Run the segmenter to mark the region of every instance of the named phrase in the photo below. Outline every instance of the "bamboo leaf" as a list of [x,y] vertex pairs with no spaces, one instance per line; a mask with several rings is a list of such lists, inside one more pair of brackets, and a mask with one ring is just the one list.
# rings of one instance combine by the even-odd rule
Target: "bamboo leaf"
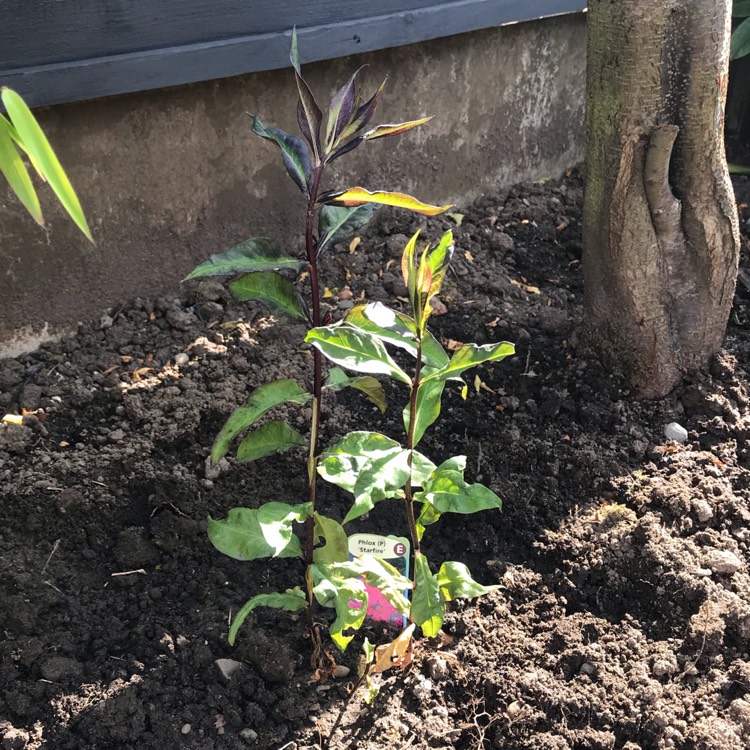
[[[418,444],[426,431],[438,418],[441,408],[441,400],[445,385],[445,380],[434,380],[421,383],[417,393],[416,410],[416,422],[414,436],[414,447]],[[410,405],[406,404],[403,413],[403,417],[405,428],[408,434],[410,423]]]
[[299,138],[276,128],[266,128],[258,116],[252,116],[253,120],[252,131],[261,137],[276,143],[279,146],[286,169],[291,178],[303,193],[307,194],[311,168],[310,154],[307,145]]
[[229,284],[229,288],[235,298],[241,301],[260,301],[290,316],[304,319],[305,315],[297,292],[292,282],[279,274],[271,271],[247,273]]
[[485,587],[473,579],[467,566],[459,562],[449,561],[443,563],[437,575],[437,582],[443,601],[448,602],[458,598],[475,598],[489,593],[500,587],[496,586]]
[[35,221],[43,226],[44,222],[41,207],[35,190],[27,172],[24,164],[14,144],[10,131],[10,125],[4,116],[0,115],[0,171],[5,177],[13,191]]
[[360,187],[355,187],[347,190],[328,194],[321,197],[321,202],[351,207],[371,203],[405,208],[414,212],[430,216],[435,216],[451,208],[452,204],[441,206],[437,206],[426,204],[413,197],[403,193],[383,191],[376,191],[372,192]]
[[456,378],[465,371],[483,363],[500,361],[506,357],[515,354],[514,345],[508,342],[501,342],[496,344],[479,345],[475,344],[465,344],[455,351],[447,366],[430,374],[423,379],[423,383],[435,380],[444,380]]
[[307,603],[306,595],[298,586],[283,593],[270,593],[257,595],[249,600],[234,616],[228,635],[228,641],[230,645],[234,645],[239,629],[252,611],[258,607],[269,607],[294,612],[303,610]]
[[278,405],[289,402],[300,404],[305,404],[312,398],[311,394],[300,387],[294,380],[284,379],[261,385],[253,391],[245,404],[234,411],[222,428],[215,440],[211,453],[211,460],[215,465],[226,453],[230,443],[240,432],[249,427],[271,408]]
[[351,377],[347,375],[341,369],[336,367],[331,369],[325,387],[335,391],[348,387],[352,387],[362,392],[384,413],[387,407],[385,395],[382,386],[378,380],[371,376],[365,376]]
[[2,87],[2,102],[24,148],[52,189],[70,217],[88,239],[93,241],[91,233],[75,191],[47,139],[33,115],[23,100],[16,92]]
[[332,519],[315,513],[315,524],[314,528],[315,544],[322,539],[325,543],[323,547],[316,548],[313,552],[313,560],[317,563],[329,563],[346,561],[348,557],[348,538],[342,525]]
[[281,250],[272,239],[261,237],[254,237],[243,241],[222,253],[213,255],[205,262],[196,267],[184,280],[210,276],[231,275],[241,273],[287,269],[298,271],[304,264],[302,260],[284,256]]
[[380,124],[363,135],[365,140],[373,140],[381,137],[397,135],[426,123],[433,119],[433,116],[397,124]]
[[218,520],[208,517],[208,533],[210,541],[220,552],[240,561],[246,561],[269,557],[295,557],[300,555],[301,549],[298,538],[293,535],[292,525],[294,521],[305,520],[311,509],[309,502],[294,506],[276,502],[266,504],[259,509],[234,508],[229,511],[226,519]]
[[734,60],[750,54],[750,18],[745,18],[734,30],[731,35],[730,46],[730,60]]
[[405,383],[411,382],[409,376],[393,361],[380,340],[376,337],[354,329],[337,325],[335,326],[313,328],[308,333],[304,341],[315,346],[329,359],[338,365],[347,369],[370,374],[387,374]]
[[247,436],[240,444],[237,451],[237,459],[241,462],[250,462],[275,453],[284,452],[296,447],[305,445],[305,439],[299,432],[280,420],[274,420],[262,426]]
[[377,206],[373,204],[367,204],[351,208],[326,205],[322,207],[319,216],[319,234],[318,253],[322,252],[326,245],[332,245],[338,242],[349,238],[360,228],[369,222]]
[[436,577],[431,574],[427,558],[420,552],[415,552],[415,586],[411,611],[413,620],[421,627],[424,634],[428,637],[435,637],[439,631],[445,617],[445,604],[441,597]]

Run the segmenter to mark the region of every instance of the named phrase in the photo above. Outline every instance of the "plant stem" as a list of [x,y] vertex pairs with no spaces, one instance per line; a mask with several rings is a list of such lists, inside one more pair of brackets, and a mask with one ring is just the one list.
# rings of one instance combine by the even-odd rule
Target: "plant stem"
[[[306,520],[305,533],[305,554],[306,580],[308,591],[308,604],[306,608],[307,626],[314,644],[313,661],[317,660],[320,642],[315,627],[312,607],[313,603],[312,582],[309,573],[313,560],[314,532],[315,525],[313,512],[315,508],[317,479],[318,437],[320,421],[323,372],[322,356],[318,349],[313,348],[313,392],[311,426],[308,462],[308,500],[313,510]],[[313,327],[319,327],[322,323],[317,259],[317,249],[314,235],[315,221],[317,214],[317,201],[324,164],[320,164],[315,167],[310,186],[305,229],[305,243],[311,289],[311,322]]]
[[409,470],[409,475],[405,489],[405,507],[409,525],[414,556],[420,552],[420,544],[414,512],[412,489],[412,469],[415,438],[418,392],[421,384],[422,354],[422,337],[418,327],[415,374],[411,386],[409,412],[409,426],[407,442],[409,453],[407,461]]

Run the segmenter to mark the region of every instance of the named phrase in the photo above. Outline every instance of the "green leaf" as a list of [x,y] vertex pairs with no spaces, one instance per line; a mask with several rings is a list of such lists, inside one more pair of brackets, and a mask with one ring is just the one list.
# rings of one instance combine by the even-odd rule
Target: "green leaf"
[[183,281],[196,278],[210,276],[231,275],[250,272],[279,270],[283,269],[298,270],[305,264],[302,260],[284,256],[279,248],[273,240],[262,237],[254,237],[243,241],[223,253],[212,255],[209,260],[196,267]]
[[250,395],[246,403],[233,412],[219,433],[212,448],[211,460],[214,465],[226,454],[230,443],[239,433],[254,423],[266,412],[273,407],[288,402],[293,402],[301,405],[306,403],[313,397],[310,393],[300,387],[294,380],[284,379],[262,385],[255,389]]
[[306,595],[298,586],[283,593],[272,593],[256,595],[252,598],[236,613],[229,631],[228,638],[229,645],[234,645],[238,631],[251,612],[258,607],[269,607],[294,612],[304,609],[307,603]]
[[488,488],[479,483],[469,484],[463,479],[463,468],[459,469],[457,461],[465,457],[456,457],[445,462],[438,467],[423,486],[423,491],[416,496],[416,500],[425,500],[433,505],[436,511],[440,513],[451,513],[469,514],[490,509],[502,509],[502,502],[498,496]]
[[[413,319],[401,313],[392,310],[380,302],[353,307],[346,316],[345,323],[365,332],[376,336],[385,343],[392,344],[409,352],[412,356],[416,356],[418,350],[416,325]],[[429,332],[425,332],[422,345],[422,361],[428,366],[434,368],[442,368],[447,366],[450,360],[440,343]]]
[[360,629],[364,621],[368,605],[368,597],[363,580],[358,576],[343,577],[336,569],[338,563],[314,563],[310,567],[313,583],[313,593],[320,605],[335,608],[337,616],[329,631],[332,639],[338,648],[343,652],[353,637],[345,631]]
[[285,132],[277,128],[266,128],[258,116],[253,116],[253,132],[262,137],[275,143],[279,146],[286,169],[291,178],[303,193],[307,193],[311,169],[311,162],[310,155],[307,145],[298,137]]
[[427,298],[425,303],[423,321],[423,330],[427,320],[432,310],[432,306],[429,304],[431,299],[440,292],[445,275],[450,264],[454,248],[452,231],[447,231],[441,238],[438,244],[427,253],[427,262],[431,275],[431,282],[427,294]]
[[364,555],[355,559],[333,564],[330,567],[336,576],[347,578],[352,577],[362,577],[368,585],[378,589],[383,596],[400,614],[409,615],[410,604],[404,592],[415,585],[392,565],[382,558],[369,555]]
[[305,341],[312,344],[334,363],[348,369],[371,374],[384,374],[389,375],[405,383],[410,383],[410,378],[392,359],[379,339],[373,335],[340,325],[314,328],[308,332]]
[[459,376],[465,371],[485,362],[499,361],[515,353],[514,345],[507,342],[502,342],[495,344],[480,345],[474,344],[465,344],[455,352],[447,366],[430,374],[423,379],[423,383],[435,380],[446,380]]
[[293,29],[290,53],[290,59],[295,71],[295,78],[299,95],[297,114],[298,123],[301,130],[313,149],[317,162],[321,153],[320,134],[322,119],[322,112],[311,91],[301,74],[298,51],[296,29]]
[[473,579],[467,566],[459,562],[449,561],[443,563],[437,575],[437,581],[443,601],[448,602],[458,598],[465,598],[470,599],[487,594],[500,587],[496,586],[485,587]]
[[728,167],[730,174],[750,174],[750,166],[741,165],[730,163],[729,162]]
[[365,376],[349,377],[344,371],[337,367],[330,369],[325,387],[335,391],[348,387],[352,387],[366,394],[367,396],[382,412],[386,412],[386,400],[384,392],[380,383],[377,379],[371,376]]
[[315,524],[314,531],[316,544],[322,539],[325,543],[323,547],[316,548],[313,552],[313,560],[317,563],[324,563],[341,562],[348,559],[348,538],[345,531],[341,525],[332,519],[315,513]]
[[0,115],[0,171],[5,177],[13,191],[35,221],[43,226],[44,222],[41,207],[35,190],[27,172],[24,164],[14,144],[10,131],[11,127],[6,118]]
[[265,505],[258,509],[234,508],[229,511],[226,519],[218,520],[208,517],[208,533],[210,541],[221,552],[237,560],[246,561],[268,557],[295,557],[300,555],[301,551],[299,540],[293,534],[293,522],[304,520],[312,510],[309,503],[295,505],[273,502]]
[[247,436],[240,444],[237,451],[237,459],[241,462],[250,462],[275,453],[287,451],[295,447],[305,445],[305,438],[296,430],[279,420],[274,420],[262,426]]
[[730,48],[730,60],[734,60],[750,54],[750,18],[745,18],[734,30],[731,35]]
[[360,187],[355,187],[347,190],[327,194],[321,197],[321,202],[330,203],[345,206],[358,206],[367,203],[374,203],[382,205],[388,205],[407,209],[428,216],[435,216],[451,208],[452,204],[441,206],[426,204],[409,195],[397,192],[381,191],[372,192]]
[[[396,442],[377,432],[351,432],[323,453],[318,464],[318,472],[325,480],[355,494],[355,502],[342,523],[347,523],[372,509],[375,503],[387,498],[402,495],[399,491],[407,482],[409,475],[408,461],[409,451]],[[412,484],[422,486],[434,470],[434,464],[415,450],[412,462]]]
[[319,225],[318,230],[320,239],[318,245],[318,253],[322,252],[326,245],[332,245],[350,237],[360,228],[369,222],[374,212],[378,207],[374,204],[366,204],[361,206],[350,208],[326,205],[321,208],[319,216]]
[[427,559],[421,552],[415,552],[415,585],[411,612],[413,620],[421,627],[424,634],[428,637],[435,637],[442,626],[445,614],[445,604],[441,597],[436,577],[431,574]]
[[282,312],[292,317],[305,318],[298,294],[292,282],[288,279],[275,272],[267,271],[246,274],[229,284],[230,291],[239,301],[261,301]]
[[416,521],[417,535],[420,541],[423,537],[426,527],[435,523],[439,520],[441,516],[428,501],[423,500],[420,514]]
[[92,241],[92,236],[76,194],[70,182],[47,139],[33,115],[21,97],[14,90],[2,88],[2,102],[14,127],[23,148],[33,161],[36,167],[49,184],[67,213],[87,238]]
[[736,18],[739,17],[741,18],[750,17],[750,0],[734,0],[732,6],[732,16]]
[[[441,408],[441,400],[445,385],[445,381],[435,380],[421,383],[417,393],[416,410],[416,422],[414,434],[414,447],[420,442],[427,428],[431,426],[438,418]],[[405,428],[408,434],[410,423],[410,404],[407,404],[403,411],[403,417]]]

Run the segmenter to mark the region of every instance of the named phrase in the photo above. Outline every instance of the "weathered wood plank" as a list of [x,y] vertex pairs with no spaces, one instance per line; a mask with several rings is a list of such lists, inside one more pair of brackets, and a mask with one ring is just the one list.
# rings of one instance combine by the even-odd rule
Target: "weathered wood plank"
[[338,0],[308,0],[302,3],[291,0],[100,0],[87,4],[76,0],[0,0],[2,39],[0,47],[0,82],[18,89],[32,105],[60,103],[212,79],[287,66],[291,26],[297,25],[303,62],[308,62],[393,47],[518,21],[584,10],[586,0],[458,0],[440,3],[433,0],[379,0],[374,17],[372,4]]

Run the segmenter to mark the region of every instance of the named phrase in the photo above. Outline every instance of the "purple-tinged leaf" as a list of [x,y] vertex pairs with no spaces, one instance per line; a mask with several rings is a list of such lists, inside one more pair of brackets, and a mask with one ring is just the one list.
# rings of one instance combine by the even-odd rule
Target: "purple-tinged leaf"
[[292,30],[292,38],[290,52],[290,60],[294,68],[299,97],[297,117],[299,126],[301,131],[310,144],[317,161],[321,152],[320,133],[322,122],[322,111],[308,85],[302,76],[298,53],[296,27]]
[[380,124],[363,135],[365,140],[371,140],[382,137],[397,135],[426,123],[433,119],[433,115],[422,119],[396,124]]
[[387,80],[387,77],[382,83],[374,95],[365,103],[358,108],[351,122],[342,135],[343,140],[355,134],[369,123],[376,110],[381,98],[383,90]]
[[258,116],[253,116],[253,132],[260,136],[276,143],[280,148],[285,166],[290,176],[303,193],[307,193],[311,166],[310,154],[307,145],[299,138],[276,128],[266,128]]
[[354,138],[340,148],[327,158],[327,163],[330,163],[341,156],[342,156],[358,147],[365,139],[361,136]]
[[334,96],[331,102],[326,130],[326,151],[328,152],[334,147],[343,131],[347,128],[355,112],[356,88],[355,79],[361,68],[353,74],[349,80]]

